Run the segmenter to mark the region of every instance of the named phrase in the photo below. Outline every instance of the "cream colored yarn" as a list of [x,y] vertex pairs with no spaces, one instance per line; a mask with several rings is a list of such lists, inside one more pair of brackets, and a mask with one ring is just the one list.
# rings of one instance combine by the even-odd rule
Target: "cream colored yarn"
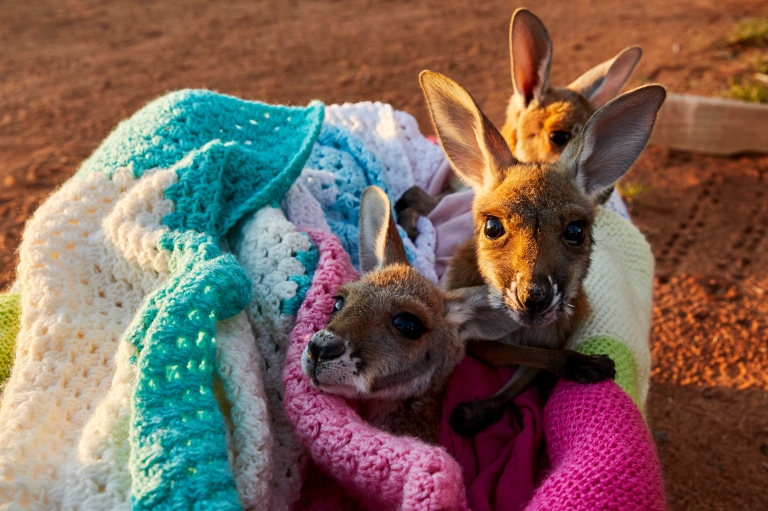
[[[28,224],[20,250],[17,288],[23,299],[14,369],[0,400],[0,510],[101,509],[130,509],[130,475],[127,468],[131,393],[135,383],[134,365],[129,360],[136,355],[133,345],[120,340],[145,296],[160,287],[168,276],[169,252],[157,249],[159,237],[167,230],[161,219],[173,211],[174,203],[164,198],[164,190],[178,179],[171,170],[150,171],[137,181],[128,170],[120,170],[111,179],[101,173],[92,173],[82,180],[70,180],[40,207]],[[224,407],[229,410],[229,457],[240,499],[245,509],[268,509],[271,472],[271,446],[265,396],[260,373],[261,362],[250,327],[243,313],[218,325],[218,353],[223,383]]]
[[419,130],[418,125],[414,117],[407,113],[393,109],[391,105],[378,102],[361,102],[326,106],[324,123],[344,127],[356,136],[362,139],[368,149],[375,154],[383,166],[385,176],[394,198],[398,200],[406,190],[415,185],[427,190],[429,182],[440,167],[445,166],[447,162],[445,155],[441,148],[424,137]]
[[640,231],[617,213],[598,207],[594,236],[596,243],[593,250],[589,273],[584,284],[592,309],[590,316],[584,321],[569,340],[568,347],[575,348],[591,338],[605,337],[615,340],[627,347],[634,357],[640,408],[644,407],[649,387],[651,364],[649,343],[652,308],[652,296],[654,261],[650,246]]
[[[18,277],[22,298],[21,328],[18,336],[15,366],[0,401],[0,446],[0,509],[56,509],[62,505],[67,476],[64,466],[68,458],[77,458],[76,448],[85,425],[108,390],[114,375],[114,358],[119,339],[144,296],[160,285],[162,278],[158,273],[147,275],[139,268],[116,256],[117,248],[106,241],[102,223],[121,196],[136,183],[130,172],[117,172],[112,180],[101,174],[94,174],[84,181],[72,180],[41,206],[28,224],[20,250]],[[115,508],[125,499],[113,485],[115,499]]]
[[271,426],[274,442],[274,473],[271,510],[288,511],[299,497],[307,456],[304,449],[295,437],[292,426],[287,419],[283,405],[284,387],[282,374],[290,334],[295,323],[295,316],[282,311],[285,301],[296,296],[298,289],[297,283],[288,279],[292,276],[306,274],[307,270],[295,257],[298,252],[307,252],[313,249],[309,238],[288,221],[280,209],[266,207],[259,211],[244,227],[235,251],[241,265],[253,282],[251,301],[246,309],[258,348],[263,358],[264,383],[271,419]]

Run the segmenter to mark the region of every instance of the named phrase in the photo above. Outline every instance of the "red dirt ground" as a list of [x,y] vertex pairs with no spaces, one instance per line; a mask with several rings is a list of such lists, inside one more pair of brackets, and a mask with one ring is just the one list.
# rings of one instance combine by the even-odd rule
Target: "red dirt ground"
[[[0,290],[12,281],[18,244],[24,222],[53,188],[65,181],[118,122],[161,93],[178,88],[205,87],[246,98],[301,105],[314,98],[330,103],[378,99],[415,114],[425,132],[431,131],[416,74],[425,67],[444,72],[469,88],[491,119],[500,124],[511,88],[507,44],[509,18],[517,4],[498,0],[479,2],[455,1],[247,1],[125,2],[99,0],[35,1],[6,0],[0,10]],[[716,158],[649,147],[626,180],[645,188],[631,203],[633,216],[652,244],[658,261],[652,346],[654,366],[648,416],[663,463],[672,510],[766,509],[768,505],[768,308],[768,259],[766,189],[767,157]],[[730,49],[721,42],[737,20],[747,16],[768,16],[768,4],[763,0],[545,1],[527,4],[547,23],[554,40],[553,82],[562,85],[629,44],[641,44],[646,53],[629,86],[657,80],[672,91],[716,94],[728,88],[728,76],[747,71],[760,49]]]

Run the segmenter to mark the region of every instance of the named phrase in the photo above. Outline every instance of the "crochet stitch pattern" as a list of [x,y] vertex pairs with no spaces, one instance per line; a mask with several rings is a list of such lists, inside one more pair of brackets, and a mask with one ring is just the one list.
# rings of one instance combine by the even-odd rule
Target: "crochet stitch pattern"
[[[251,124],[261,137],[244,144],[214,140],[191,152],[174,167],[180,180],[166,189],[166,197],[176,202],[176,211],[162,219],[172,230],[160,240],[160,246],[172,252],[171,281],[151,298],[127,334],[139,348],[139,374],[133,401],[134,414],[131,432],[131,463],[134,509],[155,509],[159,503],[172,509],[194,501],[198,506],[207,501],[222,509],[238,509],[240,505],[229,470],[225,445],[221,440],[222,420],[212,393],[212,373],[215,360],[215,322],[234,316],[250,302],[250,280],[232,255],[221,254],[216,241],[248,213],[252,213],[283,195],[298,175],[319,131],[323,107],[310,108],[309,133],[299,132],[302,137],[287,145],[292,151],[281,154],[273,148],[284,144],[291,116],[299,113],[299,109],[258,105],[264,118]],[[244,102],[217,96],[206,111],[215,111],[217,120],[221,119],[220,103]],[[164,473],[177,484],[158,484],[157,473]],[[233,124],[241,130],[245,119],[225,119],[229,127]],[[187,117],[198,118],[198,101]],[[273,124],[266,137],[263,131],[265,124]]]
[[415,118],[406,112],[394,110],[391,105],[378,102],[361,102],[352,104],[331,105],[326,108],[325,123],[346,128],[352,134],[362,139],[369,151],[377,156],[383,168],[384,176],[390,187],[392,198],[399,199],[405,191],[414,185],[426,189],[430,180],[440,167],[449,165],[441,148],[422,135]]
[[318,252],[306,234],[299,232],[285,217],[280,209],[265,207],[244,225],[240,239],[235,248],[235,254],[252,283],[251,300],[246,309],[258,349],[262,355],[261,366],[269,411],[270,428],[274,444],[274,461],[270,510],[289,511],[299,496],[307,457],[305,451],[296,438],[283,406],[284,390],[282,374],[290,333],[295,323],[295,315],[310,285],[317,264]]
[[614,382],[606,381],[588,386],[560,380],[544,409],[544,426],[551,469],[537,490],[526,511],[550,510],[555,511],[606,511],[610,510],[633,511],[663,511],[667,509],[659,460],[649,432],[638,409],[627,395]]
[[[299,179],[290,189],[285,202],[288,218],[302,229],[316,229],[336,233],[356,268],[358,252],[359,196],[367,185],[377,185],[388,193],[392,204],[405,190],[403,184],[416,182],[424,186],[438,168],[447,165],[447,159],[441,149],[420,134],[415,119],[407,113],[394,111],[390,105],[365,102],[353,104],[327,106],[325,124],[317,143]],[[422,217],[418,219],[419,235],[414,244],[400,228],[409,262],[431,281],[438,282],[434,267],[436,235],[429,219]]]
[[[91,404],[99,401],[115,375],[112,363],[119,337],[132,344],[136,351],[126,359],[136,367],[128,432],[131,506],[136,509],[196,508],[239,509],[241,505],[230,465],[225,424],[213,391],[214,374],[222,374],[217,362],[217,322],[238,314],[250,300],[250,281],[232,255],[220,252],[220,238],[245,217],[268,204],[279,200],[301,171],[322,125],[323,106],[316,102],[305,108],[271,106],[201,91],[183,91],[160,98],[122,123],[83,165],[77,175],[38,210],[24,237],[19,277],[23,304],[16,365],[0,406],[0,416],[9,426],[31,415],[62,428],[62,434],[50,438],[59,448],[44,441],[45,432],[36,434],[33,443],[49,455],[32,457],[27,480],[16,462],[29,444],[16,435],[10,451],[0,456],[0,474],[15,474],[12,485],[6,475],[0,487],[12,503],[26,501],[33,508],[61,507],[67,489],[56,482],[67,478],[60,471],[92,412]],[[170,169],[176,180],[163,190],[173,207],[138,247],[114,246],[100,223],[138,178],[157,176],[148,171],[157,167]],[[95,398],[60,401],[50,384],[70,391],[79,388],[66,379],[57,381],[57,372],[63,368],[54,358],[48,365],[42,360],[60,353],[62,344],[81,345],[82,331],[73,329],[70,309],[80,300],[88,300],[80,309],[94,318],[87,331],[96,337],[102,358],[100,365],[78,360],[71,367],[84,382],[89,381],[87,372],[102,367],[100,388],[79,385]],[[98,298],[98,308],[87,293],[69,298],[63,276],[69,265],[85,266],[70,277]],[[39,344],[40,332],[58,335],[49,350]],[[167,272],[141,266],[148,262],[161,263],[167,262]],[[52,247],[50,232],[59,233],[62,248]],[[119,231],[115,239],[131,239],[137,233]],[[60,311],[59,315],[41,319],[40,310]],[[135,254],[147,248],[148,239],[156,242],[150,254]],[[39,272],[56,277],[43,281],[31,279]],[[39,378],[41,364],[49,368],[50,378]],[[96,493],[113,491],[109,484],[95,486]],[[107,252],[94,266],[94,249]],[[110,332],[111,344],[100,340],[105,330]],[[38,397],[51,393],[49,403]],[[41,268],[39,252],[47,257]],[[119,430],[120,418],[111,423]],[[69,258],[68,249],[78,253]]]
[[[435,510],[467,509],[460,469],[454,460],[441,448],[427,445],[413,438],[397,437],[368,425],[338,396],[326,394],[312,387],[301,368],[301,355],[312,334],[327,325],[334,301],[333,297],[340,285],[357,278],[348,256],[334,236],[320,232],[309,232],[320,253],[320,258],[312,285],[298,314],[296,327],[291,335],[291,342],[284,371],[287,415],[296,427],[297,434],[307,447],[318,466],[330,473],[371,509]],[[309,474],[308,479],[317,476]]]

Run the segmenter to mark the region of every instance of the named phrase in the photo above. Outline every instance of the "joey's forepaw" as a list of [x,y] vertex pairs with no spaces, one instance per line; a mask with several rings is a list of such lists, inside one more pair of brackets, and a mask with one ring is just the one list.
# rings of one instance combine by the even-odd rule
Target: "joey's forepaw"
[[616,374],[614,361],[606,355],[599,354],[595,355],[583,355],[570,357],[566,363],[566,378],[579,383],[595,383],[609,378],[614,379]]
[[472,436],[482,431],[499,420],[503,414],[504,409],[490,406],[486,401],[472,401],[460,403],[453,411],[449,419],[450,426],[458,433],[463,436]]
[[413,186],[407,190],[395,204],[395,211],[399,214],[403,211],[410,208],[414,209],[419,213],[423,215],[428,215],[436,206],[439,201],[439,199],[430,195],[418,186]]
[[418,235],[417,221],[420,215],[420,214],[415,208],[406,208],[398,213],[397,223],[405,230],[410,240],[415,241]]

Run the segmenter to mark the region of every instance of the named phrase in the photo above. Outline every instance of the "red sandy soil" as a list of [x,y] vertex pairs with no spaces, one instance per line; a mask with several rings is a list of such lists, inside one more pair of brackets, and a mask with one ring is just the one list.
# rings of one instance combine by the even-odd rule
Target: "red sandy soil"
[[[425,132],[431,131],[416,76],[425,67],[445,73],[467,86],[492,120],[500,125],[511,88],[507,41],[509,18],[517,4],[503,1],[312,1],[155,2],[6,0],[0,10],[0,290],[13,280],[17,246],[25,221],[52,189],[64,182],[116,124],[155,97],[176,88],[205,87],[246,98],[301,105],[316,97],[327,103],[367,100],[383,101],[415,114]],[[648,414],[664,468],[672,510],[768,509],[768,302],[768,259],[765,157],[716,158],[649,147],[626,179],[645,188],[631,203],[633,216],[652,244],[658,261],[652,344],[654,367]],[[629,86],[656,80],[674,91],[715,95],[727,89],[729,76],[747,71],[760,49],[731,49],[723,44],[724,37],[742,16],[768,16],[768,3],[763,0],[544,1],[528,4],[548,25],[554,41],[553,83],[562,85],[629,44],[641,44],[646,53]]]

